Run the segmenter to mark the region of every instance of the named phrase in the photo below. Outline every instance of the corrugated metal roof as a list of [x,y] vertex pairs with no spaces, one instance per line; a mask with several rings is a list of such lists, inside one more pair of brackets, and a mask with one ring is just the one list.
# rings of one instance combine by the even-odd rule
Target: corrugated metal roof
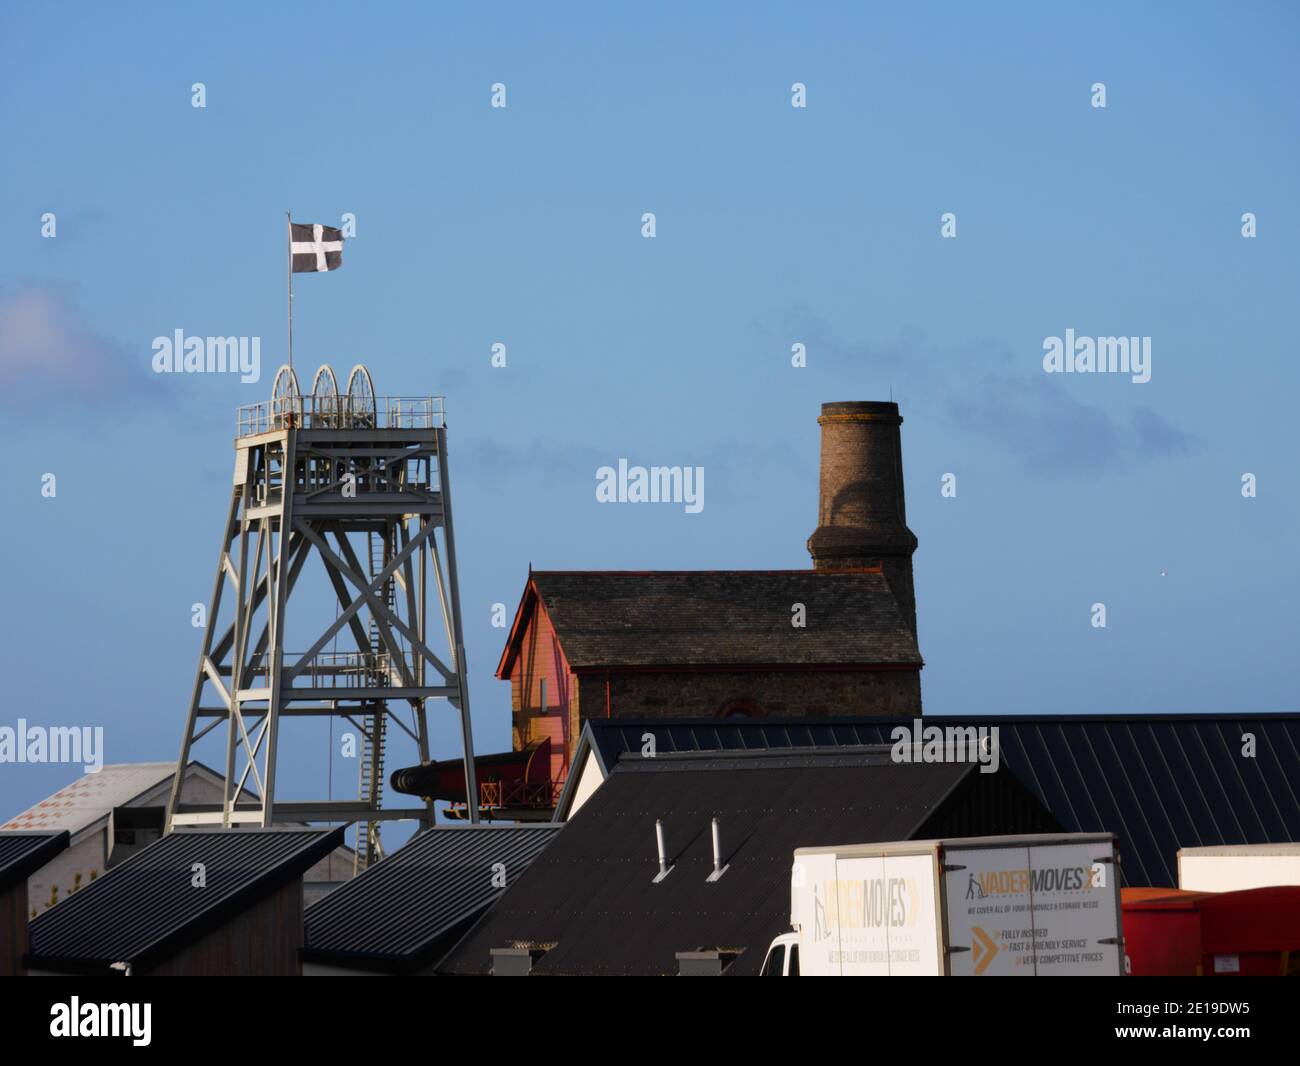
[[439,826],[427,829],[373,867],[311,906],[305,914],[305,958],[384,969],[408,969],[436,960],[436,954],[450,946],[448,937],[462,930],[506,890],[493,883],[498,871],[509,886],[554,838],[559,826],[544,823],[536,825]]
[[[1160,720],[1156,718],[1014,722],[1004,720],[1000,738],[1004,762],[1053,812],[1067,828],[1109,830],[1119,835],[1124,883],[1132,885],[1177,885],[1176,853],[1181,846],[1262,843],[1300,839],[1300,715]],[[1256,756],[1243,758],[1243,734],[1256,737]]]
[[174,762],[108,764],[95,773],[88,773],[0,826],[0,830],[67,830],[74,834],[109,814],[113,808],[125,804],[174,775],[176,766]]
[[[142,965],[163,959],[304,871],[342,842],[345,830],[277,829],[212,829],[175,831],[135,854],[30,923],[30,955],[36,965],[68,964],[73,967],[105,968],[120,960]],[[202,863],[206,872],[206,888],[192,887],[193,863]]]
[[12,886],[26,880],[30,875],[67,847],[69,842],[69,834],[65,831],[51,833],[25,832],[0,832],[0,892],[8,891]]
[[[895,764],[883,748],[818,753],[786,751],[752,755],[673,756],[622,761],[595,794],[439,966],[439,972],[469,974],[488,972],[491,948],[552,945],[533,966],[536,974],[636,975],[676,973],[676,952],[715,947],[744,948],[727,973],[757,974],[770,938],[788,928],[790,868],[795,847],[911,838],[949,809],[975,793],[987,797],[1013,781],[980,774],[972,764]],[[656,885],[655,818],[662,819],[673,870]],[[730,867],[716,883],[705,880],[713,868],[710,820],[719,817],[723,859]],[[1005,832],[1005,822],[974,824],[980,832]]]
[[[1069,831],[1110,831],[1119,836],[1125,885],[1177,885],[1176,853],[1182,847],[1300,840],[1300,714],[1259,715],[1030,716],[924,716],[923,725],[998,726],[1001,766],[1016,776]],[[641,751],[643,733],[653,732],[659,752],[841,746],[847,744],[890,743],[892,730],[912,720],[856,718],[808,720],[592,720],[587,723],[592,742],[607,767],[624,751]],[[1255,737],[1255,756],[1242,756],[1246,733]]]

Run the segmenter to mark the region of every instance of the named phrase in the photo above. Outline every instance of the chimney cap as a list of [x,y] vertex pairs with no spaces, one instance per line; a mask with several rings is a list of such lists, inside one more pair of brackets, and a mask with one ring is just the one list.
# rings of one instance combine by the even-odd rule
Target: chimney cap
[[675,952],[675,957],[679,965],[678,976],[696,976],[719,975],[744,951],[740,948],[712,948],[702,947],[695,950]]
[[822,403],[819,423],[826,421],[883,421],[897,424],[902,422],[897,403],[890,401],[839,401]]

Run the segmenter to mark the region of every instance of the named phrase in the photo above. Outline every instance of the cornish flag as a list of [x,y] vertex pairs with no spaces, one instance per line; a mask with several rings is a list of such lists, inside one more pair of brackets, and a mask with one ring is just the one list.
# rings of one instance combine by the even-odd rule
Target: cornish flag
[[343,236],[339,229],[322,225],[300,224],[291,223],[291,251],[293,272],[313,272],[333,270],[342,265]]

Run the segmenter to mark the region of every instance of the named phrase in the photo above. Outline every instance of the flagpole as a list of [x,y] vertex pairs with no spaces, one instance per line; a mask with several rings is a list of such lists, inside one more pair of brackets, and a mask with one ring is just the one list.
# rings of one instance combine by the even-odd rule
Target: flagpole
[[288,306],[288,365],[292,369],[293,324],[292,319],[293,296],[292,279],[293,268],[291,212],[286,211],[287,227],[287,256]]

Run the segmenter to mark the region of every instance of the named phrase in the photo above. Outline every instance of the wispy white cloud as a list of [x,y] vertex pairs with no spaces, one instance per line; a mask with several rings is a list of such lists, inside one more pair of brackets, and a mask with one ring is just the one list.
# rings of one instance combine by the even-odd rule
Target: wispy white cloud
[[1159,413],[1146,407],[1139,407],[1133,413],[1132,426],[1143,449],[1149,454],[1155,456],[1186,454],[1199,450],[1201,439],[1171,424]]
[[68,286],[31,285],[8,292],[0,291],[0,404],[8,413],[38,415],[64,403],[80,408],[94,407],[99,402],[118,398],[126,393],[155,387],[151,374],[121,346],[97,333],[85,320]]
[[1044,477],[1093,477],[1121,468],[1127,462],[1190,454],[1202,447],[1200,438],[1175,426],[1147,405],[1128,408],[1121,402],[1088,402],[1058,376],[1051,379],[1042,372],[1039,352],[1019,366],[1002,347],[986,344],[973,346],[969,351],[936,353],[921,336],[909,332],[892,344],[876,345],[844,342],[818,319],[807,319],[801,323],[802,334],[816,337],[819,351],[835,365],[867,371],[901,384],[909,396],[930,402],[959,430],[1014,457],[1029,475]]

